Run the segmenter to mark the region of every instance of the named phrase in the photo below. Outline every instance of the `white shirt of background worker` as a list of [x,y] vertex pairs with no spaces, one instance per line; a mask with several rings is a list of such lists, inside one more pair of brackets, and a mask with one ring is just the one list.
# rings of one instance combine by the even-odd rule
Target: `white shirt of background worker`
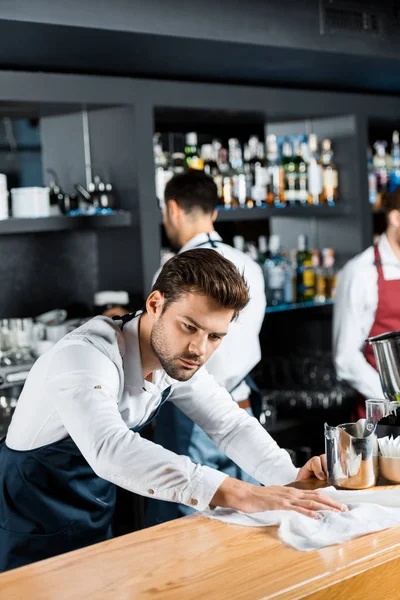
[[[379,297],[378,290],[378,271],[375,262],[375,250],[372,246],[348,262],[339,274],[335,299],[333,328],[334,348],[334,360],[338,376],[349,383],[352,387],[366,398],[384,398],[378,372],[367,361],[364,355],[365,341],[369,336],[376,317]],[[388,222],[386,232],[379,240],[378,246],[384,281],[400,280],[400,191],[393,194],[387,194],[383,202],[387,202],[389,206],[383,206],[387,213]],[[395,329],[400,329],[400,296],[392,299],[390,310],[391,314],[386,315],[394,325]]]
[[[207,363],[207,371],[214,376],[217,382],[228,390],[236,402],[247,400],[250,394],[250,388],[243,380],[258,363],[261,358],[259,335],[265,315],[266,302],[264,277],[261,268],[251,257],[223,242],[221,236],[214,230],[214,222],[217,216],[215,205],[218,201],[217,189],[211,178],[201,172],[193,170],[173,178],[167,185],[163,220],[167,236],[173,248],[182,252],[196,248],[212,248],[232,262],[243,276],[249,288],[250,300],[248,305],[241,313],[237,321],[231,324],[227,337]],[[176,188],[179,199],[170,198]]]

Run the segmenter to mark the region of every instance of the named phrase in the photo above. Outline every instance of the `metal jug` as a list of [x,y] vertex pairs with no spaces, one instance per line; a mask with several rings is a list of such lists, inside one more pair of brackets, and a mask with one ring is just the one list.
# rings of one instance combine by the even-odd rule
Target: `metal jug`
[[376,363],[377,370],[379,374],[381,383],[385,397],[389,400],[400,402],[400,331],[381,334],[366,340],[372,345]]
[[358,422],[345,424],[334,427],[325,423],[325,443],[328,477],[328,484],[348,489],[364,489],[376,485],[378,474],[378,444],[375,432],[376,424],[361,418]]

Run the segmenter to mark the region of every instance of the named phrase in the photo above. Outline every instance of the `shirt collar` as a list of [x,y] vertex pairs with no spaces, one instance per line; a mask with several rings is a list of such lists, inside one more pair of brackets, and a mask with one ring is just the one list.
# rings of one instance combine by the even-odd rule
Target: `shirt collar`
[[125,340],[125,352],[123,358],[123,365],[125,384],[135,388],[140,388],[153,393],[157,388],[161,391],[174,384],[179,382],[168,375],[162,368],[153,372],[153,383],[144,379],[142,369],[139,341],[139,323],[142,312],[136,314],[134,318],[125,324],[122,332]]
[[378,245],[379,252],[381,256],[382,265],[386,265],[390,264],[399,266],[400,262],[393,250],[387,238],[386,234],[382,234],[380,239]]
[[212,231],[208,233],[200,233],[195,236],[191,239],[181,248],[179,252],[182,252],[193,248],[201,244],[208,242],[210,238],[214,241],[223,242],[221,237],[216,231]]

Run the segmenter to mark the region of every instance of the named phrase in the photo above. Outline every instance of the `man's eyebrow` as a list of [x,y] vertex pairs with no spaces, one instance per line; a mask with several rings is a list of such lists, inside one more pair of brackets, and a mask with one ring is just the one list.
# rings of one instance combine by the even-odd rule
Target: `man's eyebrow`
[[[191,322],[194,326],[203,331],[205,331],[205,327],[196,322],[195,320],[190,317],[186,315],[183,315],[183,318]],[[216,335],[220,337],[223,337],[227,335],[227,332],[222,332],[220,333],[216,332],[212,332],[213,335]]]

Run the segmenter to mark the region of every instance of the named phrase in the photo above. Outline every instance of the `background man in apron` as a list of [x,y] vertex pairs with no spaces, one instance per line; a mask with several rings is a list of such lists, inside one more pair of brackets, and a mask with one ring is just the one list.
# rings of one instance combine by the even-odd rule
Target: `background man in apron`
[[379,242],[351,260],[339,274],[335,301],[333,330],[334,344],[334,359],[338,376],[348,382],[358,393],[354,417],[356,419],[365,417],[365,398],[384,398],[383,393],[376,367],[372,347],[365,343],[366,338],[387,332],[400,330],[400,187],[394,193],[382,195],[382,208],[387,212],[387,232],[381,236]]
[[[207,371],[230,392],[234,401],[252,416],[251,393],[253,402],[261,401],[257,392],[249,374],[261,359],[259,334],[265,315],[266,302],[264,277],[261,268],[251,257],[223,242],[221,237],[214,229],[214,222],[217,216],[218,192],[214,181],[202,171],[193,170],[174,176],[167,184],[164,197],[163,219],[166,232],[172,248],[181,252],[201,248],[211,248],[232,262],[243,276],[249,288],[250,302],[242,312],[237,321],[231,324],[228,335],[217,351],[207,363]],[[174,452],[188,456],[192,461],[215,468],[222,472],[247,482],[256,483],[252,477],[221,452],[208,436],[174,405],[170,404],[157,419],[154,432],[154,441]],[[194,512],[191,507],[153,500],[148,503],[146,523],[152,525],[167,521]]]
[[184,504],[202,510],[210,505],[227,506],[247,511],[259,511],[271,508],[290,508],[317,518],[319,509],[341,507],[321,494],[279,487],[258,487],[230,478],[215,470],[192,463],[187,457],[179,456],[141,437],[139,433],[158,413],[161,406],[169,399],[199,424],[226,453],[265,485],[280,485],[315,473],[324,478],[322,460],[317,456],[298,472],[293,466],[287,453],[278,447],[259,423],[234,404],[229,395],[202,367],[226,334],[230,323],[247,304],[249,291],[233,264],[211,250],[203,249],[184,253],[173,258],[165,265],[141,314],[124,316],[120,322],[102,316],[96,317],[66,336],[36,362],[29,375],[17,405],[6,439],[0,442],[0,572],[111,538],[116,485],[141,495]]

